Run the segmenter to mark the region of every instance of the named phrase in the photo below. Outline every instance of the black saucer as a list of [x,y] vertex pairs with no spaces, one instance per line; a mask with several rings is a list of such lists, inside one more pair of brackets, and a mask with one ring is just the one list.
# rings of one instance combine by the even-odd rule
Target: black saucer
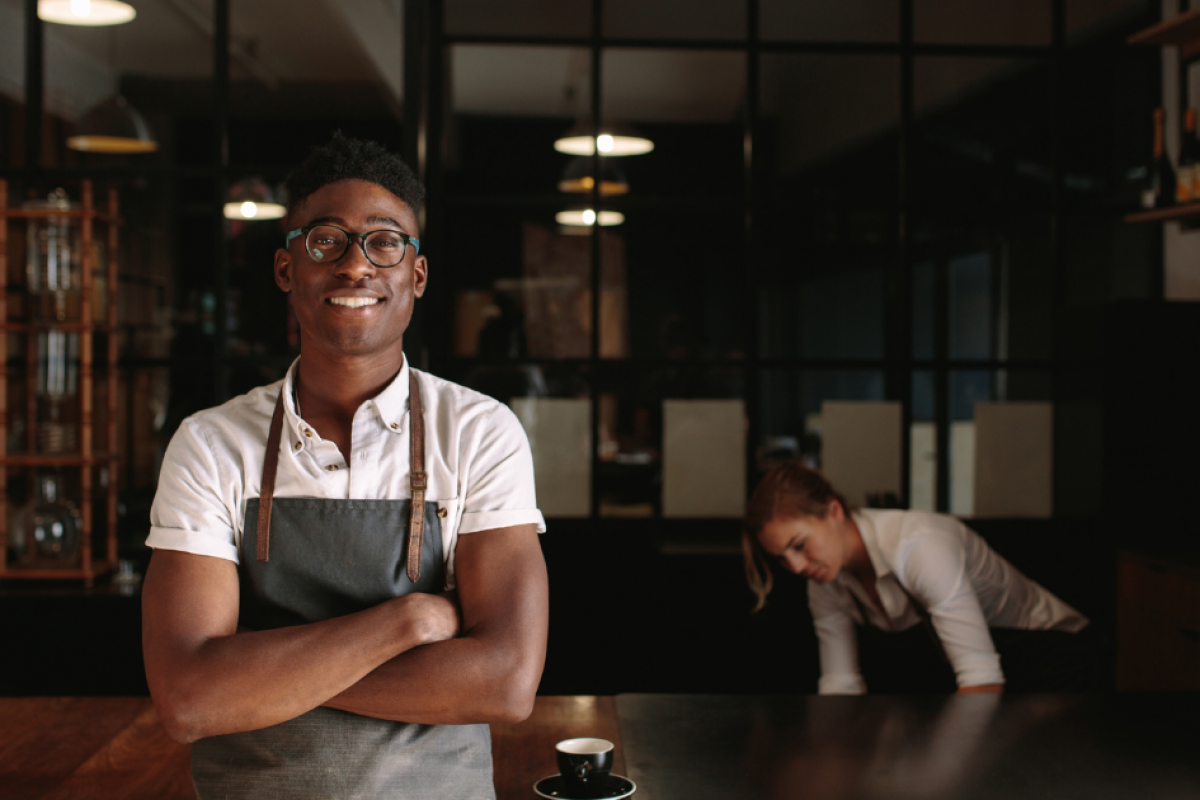
[[636,785],[632,780],[620,775],[611,773],[605,778],[592,780],[585,794],[577,794],[567,787],[564,778],[558,773],[536,782],[533,789],[538,796],[555,800],[617,800],[631,796],[636,789]]

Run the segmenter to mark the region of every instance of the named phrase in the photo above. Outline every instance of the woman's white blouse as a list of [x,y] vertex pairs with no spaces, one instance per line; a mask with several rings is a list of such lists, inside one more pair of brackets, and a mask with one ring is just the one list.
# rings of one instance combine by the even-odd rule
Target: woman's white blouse
[[821,675],[818,687],[819,694],[862,694],[867,690],[859,669],[855,626],[868,623],[885,631],[901,631],[921,623],[909,595],[926,608],[961,687],[1003,683],[1004,678],[988,627],[1077,632],[1088,624],[1088,619],[1023,574],[990,548],[980,536],[954,517],[926,512],[865,509],[852,514],[876,573],[876,586],[885,614],[879,614],[860,582],[844,570],[828,585],[809,580],[808,597],[820,648]]
[[[285,411],[275,496],[335,499],[409,499],[409,367],[406,361],[399,374],[380,394],[359,406],[352,422],[351,460],[348,464],[335,442],[324,439],[296,413],[292,389],[300,360],[295,361],[284,379],[187,418],[172,438],[166,451],[153,504],[148,546],[238,561],[247,500],[259,497],[266,439],[277,396],[284,391]],[[426,439],[427,500],[436,502],[445,515],[440,524],[449,586],[453,587],[454,551],[458,535],[522,524],[536,524],[538,532],[545,532],[544,520],[536,505],[532,458],[526,434],[512,410],[489,397],[416,370],[421,393]]]

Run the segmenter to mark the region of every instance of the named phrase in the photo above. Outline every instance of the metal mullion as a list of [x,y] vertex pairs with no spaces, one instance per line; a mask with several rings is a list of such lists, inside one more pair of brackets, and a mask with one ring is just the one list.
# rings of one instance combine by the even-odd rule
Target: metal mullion
[[759,123],[760,74],[759,29],[759,0],[747,0],[746,33],[746,105],[744,125],[744,225],[743,268],[749,289],[745,297],[746,317],[744,332],[747,357],[744,364],[744,405],[749,412],[747,439],[745,443],[745,480],[747,495],[754,489],[756,443],[762,439],[761,389],[760,344],[758,316],[755,312],[759,298],[761,274],[758,268],[755,205],[757,197],[756,182],[759,178],[756,157],[756,134]]
[[25,45],[24,170],[32,185],[42,165],[42,123],[44,95],[44,25],[38,14],[38,0],[25,0],[24,6],[25,20]]
[[910,148],[914,114],[914,58],[911,50],[913,9],[911,0],[902,0],[899,11],[901,18],[901,43],[909,45],[900,54],[900,124],[898,138],[898,176],[897,255],[888,308],[895,322],[891,338],[891,354],[895,358],[892,397],[900,401],[902,414],[901,451],[901,505],[908,508],[911,504],[912,396],[913,371],[912,356],[912,270],[909,234],[909,178],[911,170]]
[[596,219],[591,228],[590,252],[591,268],[591,341],[589,364],[590,433],[591,445],[590,450],[591,468],[590,517],[597,520],[600,516],[600,471],[601,465],[599,449],[600,415],[599,367],[600,363],[601,256],[601,247],[599,217],[600,210],[601,158],[597,142],[602,122],[602,80],[602,0],[591,0],[592,28],[589,40],[591,72],[590,77],[591,91],[590,104],[593,151],[591,158],[591,171],[592,175],[591,202]]
[[[445,134],[446,115],[445,100],[449,95],[444,89],[448,51],[444,43],[444,5],[442,0],[428,0],[427,10],[429,39],[426,80],[427,106],[426,125],[427,189],[429,196],[440,198],[444,195]],[[452,296],[447,290],[433,295],[439,302],[431,310],[436,314],[439,326],[436,331],[437,341],[452,341],[455,317]],[[427,203],[426,220],[431,252],[440,252],[440,246],[445,241],[443,203]],[[433,348],[426,348],[425,352],[433,352]],[[425,341],[435,340],[430,335]]]
[[214,392],[218,404],[228,399],[228,319],[229,275],[228,232],[222,210],[228,188],[229,136],[229,72],[230,0],[214,0],[213,7],[214,20],[213,45],[214,120],[216,124],[216,139],[214,151],[214,164],[215,240],[217,250],[215,264],[215,294],[216,306],[214,310],[215,338]]

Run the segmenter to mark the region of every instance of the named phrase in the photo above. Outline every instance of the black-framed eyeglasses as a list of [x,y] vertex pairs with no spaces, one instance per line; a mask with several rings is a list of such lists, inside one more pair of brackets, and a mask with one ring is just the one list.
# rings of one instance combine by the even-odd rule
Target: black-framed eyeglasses
[[405,256],[408,244],[413,246],[415,255],[419,253],[420,240],[400,231],[384,229],[358,233],[347,231],[339,227],[327,224],[316,224],[289,231],[286,238],[285,247],[289,247],[294,238],[304,236],[305,249],[310,258],[320,263],[334,263],[345,254],[352,238],[356,238],[365,257],[372,265],[381,268],[393,267],[401,263]]

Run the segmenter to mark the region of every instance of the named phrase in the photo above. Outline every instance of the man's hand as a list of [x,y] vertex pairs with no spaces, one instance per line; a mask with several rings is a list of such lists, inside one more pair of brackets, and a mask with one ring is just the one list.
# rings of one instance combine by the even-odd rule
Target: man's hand
[[422,644],[430,644],[455,638],[461,630],[460,611],[458,607],[456,594],[452,591],[437,594],[411,593],[391,601],[403,607],[400,618],[403,625],[408,626],[408,630],[401,633],[401,638],[409,638]]

